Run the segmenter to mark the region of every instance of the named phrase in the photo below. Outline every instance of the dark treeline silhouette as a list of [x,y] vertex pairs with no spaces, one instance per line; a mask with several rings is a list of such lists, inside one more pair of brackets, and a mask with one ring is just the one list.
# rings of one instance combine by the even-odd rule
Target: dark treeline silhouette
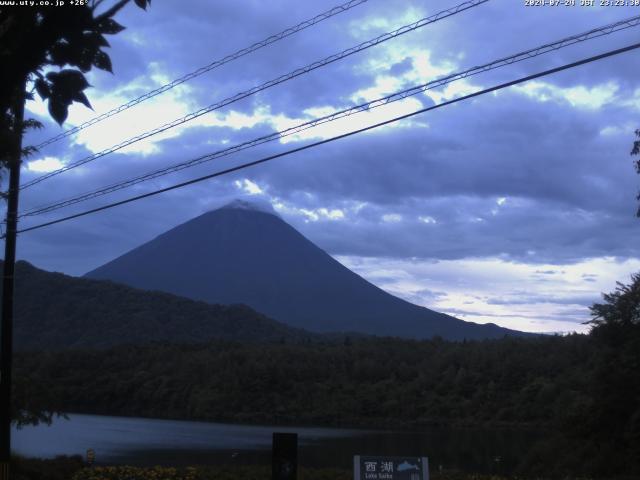
[[589,390],[586,403],[574,412],[575,418],[567,426],[567,432],[577,439],[586,439],[578,444],[592,469],[605,473],[608,467],[611,471],[625,471],[635,474],[634,478],[640,478],[640,273],[635,273],[628,285],[619,283],[615,291],[604,295],[604,302],[591,307],[593,328],[590,335],[596,354],[591,368]]
[[424,428],[432,425],[518,427],[536,428],[546,432],[522,460],[519,470],[528,475],[562,476],[591,475],[602,478],[637,478],[640,470],[640,274],[636,274],[629,286],[619,284],[617,289],[591,308],[593,317],[591,334],[458,342],[437,339],[418,341],[373,337],[345,338],[342,342],[317,340],[249,344],[217,341],[201,344],[158,344],[142,346],[121,346],[106,350],[74,350],[20,354],[16,361],[16,400],[27,409],[236,422],[304,424],[398,428]]
[[[20,354],[16,360],[17,398],[31,409],[46,408],[69,412],[273,424],[302,424],[398,428],[423,428],[431,425],[494,426],[544,429],[550,436],[542,443],[532,447],[529,457],[523,459],[523,471],[533,473],[544,465],[544,472],[572,473],[596,471],[609,463],[607,458],[597,463],[598,440],[609,445],[610,441],[583,431],[593,428],[585,422],[596,401],[611,401],[595,397],[594,380],[598,378],[602,348],[595,336],[576,336],[493,340],[476,342],[414,341],[383,338],[345,340],[341,343],[282,344],[244,344],[220,342],[184,345],[119,346],[113,349]],[[615,456],[622,462],[630,452],[618,449]],[[36,399],[42,403],[28,405]]]
[[251,343],[215,340],[203,343],[160,343],[141,345],[122,345],[108,349],[21,352],[15,360],[15,403],[30,412],[56,411],[218,421],[398,428],[422,428],[434,425],[520,427],[543,429],[544,440],[532,446],[521,467],[525,474],[594,475],[599,479],[640,473],[640,275],[635,275],[630,286],[621,285],[592,308],[592,329],[590,335],[548,336],[477,341],[451,342],[438,338],[420,341],[371,337],[349,337],[337,339],[283,337]]
[[411,341],[383,338],[310,345],[214,343],[195,345],[124,346],[104,351],[74,351],[22,354],[17,362],[18,375],[51,391],[56,408],[66,411],[191,419],[261,422],[291,422],[309,424],[412,427],[433,424],[515,424],[548,425],[564,416],[571,405],[584,403],[588,391],[587,379],[594,357],[591,339],[578,335],[565,338],[514,339],[461,343],[446,342],[441,340]]
[[540,467],[565,474],[638,471],[639,426],[638,367],[640,332],[636,324],[633,332],[619,333],[620,326],[596,326],[592,335],[527,339],[509,338],[476,342],[414,341],[383,338],[348,340],[342,343],[266,344],[217,343],[180,345],[119,346],[113,349],[20,354],[16,360],[16,400],[32,410],[46,409],[59,411],[220,421],[402,428],[417,428],[432,425],[528,426],[549,431],[548,440],[534,447],[525,462],[528,473]]

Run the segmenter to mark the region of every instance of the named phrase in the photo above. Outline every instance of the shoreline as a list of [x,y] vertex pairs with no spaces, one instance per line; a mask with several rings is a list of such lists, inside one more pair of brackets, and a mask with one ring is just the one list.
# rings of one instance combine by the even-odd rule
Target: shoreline
[[323,422],[309,423],[302,421],[297,421],[289,416],[290,420],[282,420],[287,416],[279,416],[282,421],[268,421],[269,415],[258,415],[235,421],[227,417],[217,419],[207,418],[161,417],[142,414],[106,413],[99,413],[84,411],[75,411],[71,412],[62,412],[54,417],[53,421],[60,419],[64,420],[64,415],[78,415],[132,419],[197,423],[266,428],[291,428],[352,430],[376,432],[401,433],[418,433],[434,429],[477,430],[483,430],[487,429],[508,431],[513,430],[543,433],[554,431],[552,422],[543,425],[530,423],[502,422],[486,422],[482,423],[466,422],[457,422],[449,423],[442,421],[415,423],[397,419],[381,421],[377,419],[367,423],[361,422]]

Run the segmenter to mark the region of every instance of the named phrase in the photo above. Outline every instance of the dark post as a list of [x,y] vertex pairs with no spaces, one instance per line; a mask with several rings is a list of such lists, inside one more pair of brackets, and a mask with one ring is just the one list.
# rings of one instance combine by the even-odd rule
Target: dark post
[[13,335],[13,309],[14,275],[16,248],[18,202],[19,193],[20,175],[25,92],[26,81],[23,81],[15,93],[14,104],[12,109],[14,114],[12,131],[15,140],[13,152],[9,160],[9,182],[6,224],[5,252],[3,270],[1,321],[0,332],[0,480],[8,480],[11,448],[11,402]]
[[272,444],[272,480],[297,480],[297,442],[298,438],[296,433],[278,433],[274,432]]

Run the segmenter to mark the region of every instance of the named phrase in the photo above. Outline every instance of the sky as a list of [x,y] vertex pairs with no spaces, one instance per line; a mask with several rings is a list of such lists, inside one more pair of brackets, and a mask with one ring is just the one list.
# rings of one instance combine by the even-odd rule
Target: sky
[[[536,332],[588,332],[589,306],[640,270],[640,219],[635,217],[640,182],[630,152],[640,111],[639,51],[634,51],[448,106],[244,170],[71,221],[21,234],[17,256],[45,269],[79,276],[196,216],[240,198],[271,205],[282,218],[346,266],[392,294],[465,320]],[[284,129],[309,120],[457,72],[639,14],[640,7],[562,6],[525,6],[524,0],[492,0],[295,78],[24,190],[21,197],[22,212]],[[74,105],[63,128],[70,128],[157,87],[338,5],[339,0],[304,2],[294,0],[214,2],[203,0],[176,2],[158,0],[145,12],[130,4],[116,18],[128,29],[109,38],[114,74],[93,70],[87,94],[94,110]],[[109,119],[44,148],[26,162],[21,176],[25,181],[324,58],[458,4],[450,1],[372,0],[207,73]],[[24,228],[328,138],[489,87],[637,42],[638,26],[430,90],[398,102],[187,169],[68,208],[20,220]],[[27,114],[45,123],[45,129],[28,135],[25,144],[35,144],[64,131],[48,117],[46,104],[38,99],[27,104]]]

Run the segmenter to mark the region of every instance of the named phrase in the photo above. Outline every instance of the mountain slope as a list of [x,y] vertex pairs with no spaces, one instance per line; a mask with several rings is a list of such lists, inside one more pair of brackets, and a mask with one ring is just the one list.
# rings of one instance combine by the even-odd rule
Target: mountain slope
[[39,270],[25,261],[16,263],[16,282],[14,336],[16,348],[20,350],[56,350],[68,348],[108,347],[125,344],[148,344],[153,342],[198,343],[216,339],[246,342],[300,341],[315,336],[271,320],[243,305],[222,306],[195,301],[160,292],[148,292],[110,282],[85,279]]
[[464,321],[411,304],[385,292],[346,268],[299,233],[275,214],[252,208],[244,202],[236,202],[226,207],[206,213],[179,226],[87,274],[87,278],[108,279],[147,290],[159,290],[206,302],[226,304],[243,303],[271,317],[295,327],[317,332],[351,331],[381,335],[390,335],[411,338],[429,338],[435,335],[448,339],[473,339],[501,337],[505,334],[522,334],[492,324],[480,325]]

